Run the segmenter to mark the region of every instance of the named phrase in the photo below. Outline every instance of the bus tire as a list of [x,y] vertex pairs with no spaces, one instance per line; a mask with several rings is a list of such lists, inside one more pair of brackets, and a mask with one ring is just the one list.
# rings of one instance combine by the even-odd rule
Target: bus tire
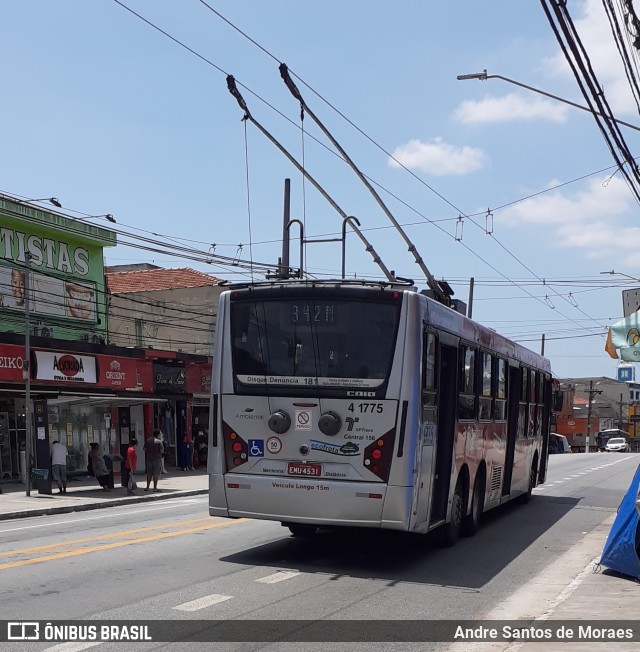
[[463,495],[462,483],[458,480],[452,500],[450,521],[443,526],[442,539],[442,544],[446,547],[452,547],[458,540],[465,512],[465,499]]
[[526,504],[530,502],[532,495],[533,488],[536,486],[537,466],[536,460],[534,460],[531,467],[529,477],[529,482],[527,492],[518,497],[518,502],[521,504]]
[[464,517],[461,527],[461,535],[469,537],[475,535],[479,527],[484,505],[485,482],[484,477],[484,469],[480,469],[476,475],[473,492],[471,508],[470,514]]
[[300,524],[290,524],[287,526],[290,531],[293,537],[304,538],[308,538],[314,536],[316,533],[318,528],[315,526]]

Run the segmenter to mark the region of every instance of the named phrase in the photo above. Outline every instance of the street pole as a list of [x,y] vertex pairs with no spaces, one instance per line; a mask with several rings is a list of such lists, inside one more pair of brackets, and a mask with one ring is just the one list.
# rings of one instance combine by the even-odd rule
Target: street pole
[[585,453],[589,452],[590,437],[591,427],[591,405],[593,393],[593,381],[590,381],[589,395],[588,402],[587,427],[586,442],[585,449]]
[[30,274],[31,256],[29,252],[25,253],[25,263],[26,263],[24,284],[25,298],[24,296],[25,316],[25,360],[23,366],[23,377],[25,381],[25,450],[26,478],[27,484],[26,491],[26,495],[30,497],[31,479],[32,428],[31,401],[30,364]]

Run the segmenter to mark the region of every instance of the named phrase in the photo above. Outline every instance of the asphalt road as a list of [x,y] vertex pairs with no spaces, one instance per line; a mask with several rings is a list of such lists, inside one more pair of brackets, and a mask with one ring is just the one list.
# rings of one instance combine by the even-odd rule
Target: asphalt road
[[[89,512],[0,522],[0,601],[3,620],[193,620],[194,632],[205,621],[223,619],[352,619],[373,620],[477,619],[509,601],[509,596],[574,546],[616,510],[635,472],[640,456],[631,454],[573,454],[551,456],[547,484],[536,489],[530,505],[507,505],[486,515],[477,535],[445,550],[428,538],[390,533],[320,533],[311,540],[294,539],[278,523],[210,518],[205,495]],[[437,649],[444,645],[333,643],[331,650],[400,650]],[[320,649],[315,644],[216,643],[215,650]],[[55,645],[44,643],[6,644],[3,649],[75,652],[97,645],[89,643]],[[211,644],[138,643],[126,649],[211,649]],[[121,644],[101,643],[99,651],[121,649]],[[567,567],[565,582],[571,581],[573,569]]]

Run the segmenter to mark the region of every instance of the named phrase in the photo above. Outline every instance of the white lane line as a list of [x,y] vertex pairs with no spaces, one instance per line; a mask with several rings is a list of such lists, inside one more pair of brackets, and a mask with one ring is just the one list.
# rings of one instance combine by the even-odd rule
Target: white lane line
[[284,571],[282,572],[278,572],[268,576],[255,580],[257,582],[271,584],[283,581],[294,577],[300,575],[300,572],[288,571]]
[[[543,614],[535,618],[535,621],[547,621],[552,617],[558,607],[568,599],[582,583],[588,575],[593,573],[594,566],[599,559],[597,557],[590,561],[587,565],[556,597],[548,606]],[[526,643],[518,641],[510,644],[503,652],[518,652]]]
[[91,648],[96,646],[101,645],[101,642],[69,642],[56,645],[52,647],[47,648],[42,652],[79,652],[83,650]]
[[232,599],[232,596],[217,594],[213,594],[173,607],[173,609],[183,611],[190,612],[195,611]]
[[[65,525],[72,523],[79,522],[83,523],[89,520],[98,520],[112,517],[137,515],[141,513],[173,508],[184,505],[186,503],[195,501],[180,501],[172,500],[171,504],[124,512],[105,514],[101,514],[100,516],[88,517],[58,521],[54,522],[48,521],[44,523],[30,525],[14,528],[0,529],[0,535],[8,532],[45,527],[53,527]],[[36,518],[43,518],[42,516]]]

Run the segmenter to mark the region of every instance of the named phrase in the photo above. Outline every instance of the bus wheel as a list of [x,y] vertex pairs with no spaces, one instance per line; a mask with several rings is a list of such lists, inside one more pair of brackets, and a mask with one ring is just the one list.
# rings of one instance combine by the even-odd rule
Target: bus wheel
[[318,528],[315,526],[299,524],[290,524],[286,527],[288,527],[291,533],[294,537],[306,538],[311,537],[316,533]]
[[475,480],[470,514],[464,517],[461,528],[461,533],[465,536],[471,536],[475,535],[479,527],[481,517],[483,512],[484,502],[485,483],[484,478],[484,473],[481,469],[478,473]]
[[465,503],[461,483],[458,481],[452,500],[450,521],[443,526],[443,533],[442,542],[444,546],[449,547],[454,545],[458,540],[465,511]]
[[532,491],[536,484],[537,466],[535,462],[531,466],[529,477],[529,482],[527,492],[521,495],[518,499],[520,504],[526,504],[530,502],[532,495]]

